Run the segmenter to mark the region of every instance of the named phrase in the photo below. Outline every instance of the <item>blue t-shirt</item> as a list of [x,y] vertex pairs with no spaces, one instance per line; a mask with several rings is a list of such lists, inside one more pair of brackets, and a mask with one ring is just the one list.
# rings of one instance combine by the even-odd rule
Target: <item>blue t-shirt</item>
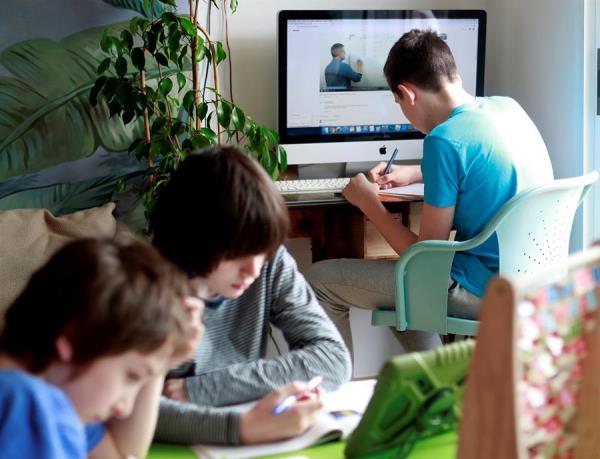
[[353,70],[350,65],[347,64],[338,59],[334,58],[325,68],[325,79],[328,87],[332,87],[351,88],[351,82],[359,82],[362,78],[362,74]]
[[87,458],[87,452],[95,447],[104,435],[104,424],[96,424],[84,427],[69,399],[60,389],[39,378],[19,370],[11,369],[0,369],[0,456],[4,459],[42,458],[47,459]]
[[[519,104],[511,98],[501,97],[478,98],[454,109],[448,120],[434,128],[425,138],[422,165],[422,169],[425,191],[424,202],[432,206],[441,207],[455,206],[454,225],[457,231],[456,240],[463,241],[476,236],[503,205],[517,193],[527,188],[543,185],[553,180],[552,168],[546,147],[537,128]],[[498,272],[499,262],[497,237],[493,235],[483,245],[467,252],[457,252],[452,267],[451,277],[474,294],[481,297],[490,278]]]

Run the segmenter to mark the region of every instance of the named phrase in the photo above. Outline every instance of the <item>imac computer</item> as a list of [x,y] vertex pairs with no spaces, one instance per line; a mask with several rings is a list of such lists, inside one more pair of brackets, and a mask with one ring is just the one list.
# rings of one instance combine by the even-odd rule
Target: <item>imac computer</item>
[[483,10],[414,10],[324,11],[280,11],[278,22],[278,130],[290,164],[369,162],[388,159],[395,148],[399,148],[397,160],[417,160],[421,158],[423,134],[417,131],[403,115],[388,86],[383,73],[383,67],[392,46],[404,33],[414,29],[430,29],[436,31],[448,44],[454,55],[465,89],[473,95],[483,96],[486,14]]

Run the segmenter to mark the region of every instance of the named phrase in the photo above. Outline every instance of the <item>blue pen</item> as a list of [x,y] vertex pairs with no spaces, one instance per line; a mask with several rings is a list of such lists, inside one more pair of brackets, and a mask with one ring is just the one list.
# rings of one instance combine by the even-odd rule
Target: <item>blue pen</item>
[[[298,396],[294,395],[290,395],[283,400],[272,412],[275,415],[279,415],[285,412],[289,408],[298,400]],[[324,377],[321,376],[316,376],[310,380],[307,384],[307,390],[312,391],[318,387],[321,383]]]
[[383,173],[382,175],[386,175],[390,172],[393,162],[395,159],[398,152],[398,148],[396,147],[393,152],[387,163]]

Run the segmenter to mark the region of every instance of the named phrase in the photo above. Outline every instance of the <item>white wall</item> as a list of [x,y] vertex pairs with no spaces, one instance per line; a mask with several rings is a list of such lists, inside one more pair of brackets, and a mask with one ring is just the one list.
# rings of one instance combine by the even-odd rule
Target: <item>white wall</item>
[[[561,0],[488,0],[488,35],[486,81],[486,93],[512,96],[522,104],[539,128],[549,150],[556,177],[561,178],[582,175],[584,167],[584,0],[572,0],[567,3]],[[571,248],[575,250],[581,248],[583,237],[582,220],[579,216],[573,229]]]

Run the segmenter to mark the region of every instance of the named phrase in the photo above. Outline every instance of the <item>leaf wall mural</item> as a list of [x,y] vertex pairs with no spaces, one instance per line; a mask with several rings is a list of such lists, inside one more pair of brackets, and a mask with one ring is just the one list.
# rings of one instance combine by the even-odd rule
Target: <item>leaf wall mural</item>
[[[105,102],[91,108],[87,97],[96,80],[98,66],[107,56],[99,46],[105,29],[118,36],[129,22],[121,22],[134,15],[152,16],[152,0],[88,0],[85,7],[76,0],[39,0],[36,9],[20,9],[20,0],[9,0],[9,11],[27,11],[28,16],[20,18],[28,31],[15,36],[32,38],[14,43],[15,29],[7,16],[0,18],[0,108],[0,210],[31,207],[47,207],[58,215],[103,204],[112,199],[115,184],[122,178],[139,185],[145,166],[127,153],[128,147],[141,130],[141,123],[124,126],[119,117],[110,118]],[[38,10],[47,12],[57,7],[77,12],[64,22],[44,22]],[[131,197],[118,196],[121,201],[117,214],[124,215],[137,205],[137,193],[130,193]],[[171,8],[172,0],[154,0],[154,14],[159,15]],[[151,71],[147,73],[148,85],[156,88],[158,71]],[[163,68],[163,74],[176,76],[168,68]],[[96,12],[101,19],[89,21],[84,16],[96,18]],[[109,5],[114,7],[114,16],[106,9]],[[77,20],[77,14],[82,15],[82,23]]]
[[[19,191],[4,198],[0,199],[0,211],[18,208],[47,208],[55,215],[59,216],[65,214],[101,205],[111,200],[117,181],[122,177],[102,177],[78,182],[57,184],[50,186]],[[124,175],[124,179],[130,179],[140,175],[140,173]]]
[[[160,17],[166,8],[161,1],[155,0],[154,5],[154,12],[152,5],[152,0],[102,0],[106,3],[118,7],[135,11],[143,15],[148,18],[154,17]],[[173,8],[167,6],[168,10]]]
[[[37,171],[62,162],[90,156],[100,145],[109,151],[125,151],[136,129],[140,129],[139,125],[124,126],[119,118],[108,119],[108,108],[104,104],[92,109],[87,99],[96,77],[96,68],[106,56],[98,47],[104,28],[96,28],[74,34],[57,43],[47,39],[33,39],[13,45],[0,53],[0,64],[11,73],[14,77],[0,77],[0,179]],[[117,34],[124,24],[120,24],[111,27]]]

